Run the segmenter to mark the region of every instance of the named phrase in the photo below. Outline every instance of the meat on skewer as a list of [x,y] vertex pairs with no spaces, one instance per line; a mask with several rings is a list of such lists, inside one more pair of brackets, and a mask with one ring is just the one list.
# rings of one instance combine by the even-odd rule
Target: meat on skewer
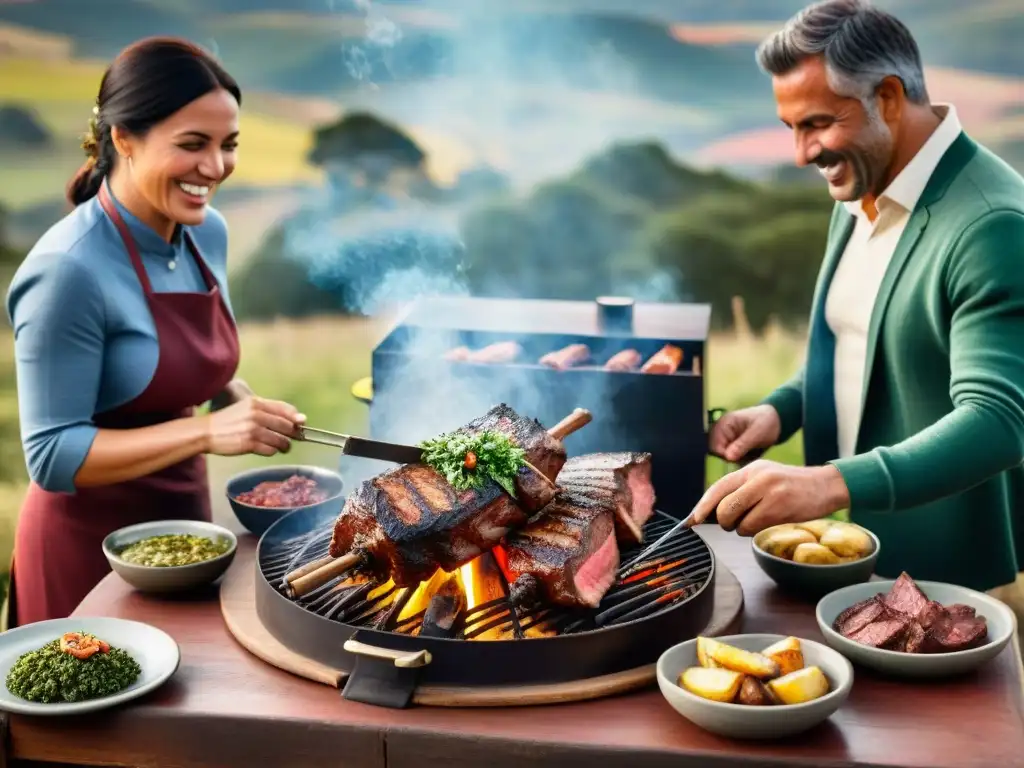
[[641,373],[652,374],[674,374],[680,366],[683,358],[683,350],[676,346],[670,344],[666,344],[645,363],[641,368]]
[[591,352],[588,346],[584,344],[572,344],[560,349],[546,354],[540,358],[539,364],[559,370],[564,370],[583,363],[590,359]]
[[642,360],[641,354],[636,349],[627,349],[614,354],[604,365],[605,370],[617,372],[624,372],[635,371],[640,367]]
[[559,494],[534,521],[509,535],[504,545],[509,576],[512,581],[510,597],[514,603],[525,607],[544,599],[555,604],[571,607],[596,607],[614,582],[620,559],[614,528],[614,507],[608,499],[597,499],[573,492],[566,491]]
[[584,455],[568,459],[557,477],[557,484],[564,489],[595,500],[606,500],[615,510],[615,526],[619,543],[627,544],[643,542],[643,527],[654,514],[655,493],[651,480],[651,454],[644,452],[604,452]]
[[532,513],[551,500],[557,490],[553,482],[567,459],[561,439],[591,421],[589,412],[579,409],[547,432],[536,420],[526,419],[507,406],[501,404],[464,428],[470,431],[493,429],[506,434],[526,452],[530,482],[517,482],[517,500],[508,495],[493,481],[478,489],[456,492],[441,475],[425,464],[402,465],[364,483],[350,496],[337,520],[329,551],[331,561],[325,558],[290,573],[284,578],[292,596],[301,596],[357,565],[365,565],[380,579],[392,578],[397,586],[412,586],[431,576],[438,567],[450,572],[496,546],[508,531],[524,524]]

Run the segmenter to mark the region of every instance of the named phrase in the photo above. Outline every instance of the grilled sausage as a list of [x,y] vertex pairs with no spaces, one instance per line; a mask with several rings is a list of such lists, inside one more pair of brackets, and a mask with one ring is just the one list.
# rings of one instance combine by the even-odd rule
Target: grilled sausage
[[521,346],[515,342],[499,342],[487,346],[481,349],[471,352],[467,360],[472,362],[483,363],[505,363],[513,361],[522,351]]
[[611,371],[622,372],[634,371],[639,367],[642,361],[642,357],[638,351],[633,349],[628,349],[620,352],[611,357],[604,365],[605,370]]
[[588,346],[584,344],[571,344],[559,350],[548,353],[541,357],[539,361],[540,364],[560,370],[564,370],[587,360],[590,358],[590,350]]
[[673,345],[666,344],[645,363],[641,369],[641,373],[658,374],[674,374],[682,363],[683,353],[682,349]]

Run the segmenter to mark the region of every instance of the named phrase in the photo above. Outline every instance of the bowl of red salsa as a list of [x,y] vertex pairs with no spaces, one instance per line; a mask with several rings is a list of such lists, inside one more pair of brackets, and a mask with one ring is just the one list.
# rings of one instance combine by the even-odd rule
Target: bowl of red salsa
[[343,480],[337,472],[319,467],[304,465],[279,465],[271,467],[253,469],[237,474],[227,482],[226,491],[230,506],[239,522],[251,533],[260,536],[276,521],[295,510],[321,506],[334,508],[339,514],[343,504]]

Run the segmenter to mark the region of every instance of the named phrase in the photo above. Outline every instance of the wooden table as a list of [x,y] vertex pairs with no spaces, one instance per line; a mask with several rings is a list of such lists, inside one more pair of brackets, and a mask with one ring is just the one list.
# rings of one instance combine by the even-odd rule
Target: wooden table
[[[978,674],[950,682],[918,684],[884,680],[858,668],[850,700],[827,723],[802,736],[775,743],[746,743],[719,738],[690,725],[665,703],[657,689],[595,702],[509,710],[421,708],[390,710],[344,701],[335,689],[297,678],[264,664],[243,650],[224,629],[215,592],[185,601],[148,598],[134,592],[112,574],[85,599],[75,615],[124,617],[151,623],[169,632],[181,645],[182,665],[171,682],[133,706],[79,719],[10,717],[8,755],[18,760],[60,762],[78,765],[179,766],[228,768],[232,766],[410,768],[486,766],[490,768],[603,766],[723,768],[727,766],[890,766],[940,768],[1024,766],[1024,708],[1020,665],[1012,646]],[[746,600],[744,631],[784,633],[820,640],[811,604],[792,601],[774,588],[750,557],[749,541],[704,525],[701,533],[742,582]]]

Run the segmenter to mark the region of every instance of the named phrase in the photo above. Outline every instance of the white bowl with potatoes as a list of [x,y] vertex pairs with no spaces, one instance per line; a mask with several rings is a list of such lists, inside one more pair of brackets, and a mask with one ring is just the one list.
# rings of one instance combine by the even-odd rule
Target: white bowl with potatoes
[[880,543],[876,535],[867,529],[853,523],[825,518],[802,523],[788,523],[767,528],[753,537],[752,547],[755,560],[768,577],[786,591],[817,599],[833,591],[850,585],[869,581],[873,575],[880,551]]
[[839,653],[823,644],[791,636],[768,634],[743,634],[716,638],[700,637],[670,648],[660,657],[656,667],[658,684],[664,698],[679,714],[699,727],[719,735],[739,739],[783,738],[804,732],[827,720],[847,699],[853,684],[853,668],[849,661]]

